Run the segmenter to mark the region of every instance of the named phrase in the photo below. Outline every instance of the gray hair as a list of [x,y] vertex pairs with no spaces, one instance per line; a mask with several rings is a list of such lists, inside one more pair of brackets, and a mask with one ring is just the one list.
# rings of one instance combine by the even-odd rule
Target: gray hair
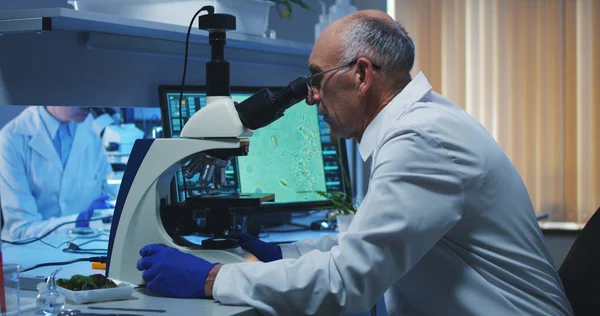
[[391,84],[398,84],[402,82],[413,67],[415,55],[415,48],[412,40],[402,26],[398,24],[383,20],[366,16],[358,16],[357,18],[350,20],[346,26],[346,30],[343,46],[342,56],[341,60],[342,64],[349,63],[361,57],[366,57],[374,64],[380,67],[385,77],[391,80]]

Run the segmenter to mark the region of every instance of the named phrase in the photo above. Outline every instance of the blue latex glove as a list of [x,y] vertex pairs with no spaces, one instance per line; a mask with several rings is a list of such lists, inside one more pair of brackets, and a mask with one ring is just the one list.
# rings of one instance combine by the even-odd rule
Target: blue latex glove
[[137,269],[143,272],[142,276],[146,283],[147,289],[159,295],[178,298],[205,298],[205,281],[209,272],[218,263],[212,263],[200,258],[160,244],[153,244],[143,247],[140,251],[141,258],[137,263]]
[[264,242],[258,239],[247,233],[232,232],[228,236],[228,238],[237,239],[241,248],[251,253],[263,262],[269,262],[278,260],[282,259],[282,253],[280,247],[276,245],[270,243]]
[[79,214],[76,220],[76,227],[89,227],[89,222],[93,215],[95,209],[105,209],[115,207],[107,202],[109,195],[102,195],[102,196],[93,201],[87,209],[79,213]]

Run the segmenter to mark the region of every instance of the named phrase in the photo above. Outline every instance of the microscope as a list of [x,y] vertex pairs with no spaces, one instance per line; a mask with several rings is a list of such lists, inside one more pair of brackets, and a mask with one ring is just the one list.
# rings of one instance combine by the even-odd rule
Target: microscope
[[[143,284],[141,273],[136,268],[140,250],[144,245],[157,243],[170,246],[212,262],[226,263],[256,261],[254,256],[240,248],[235,240],[227,238],[228,233],[239,229],[235,226],[235,214],[258,211],[263,202],[274,201],[274,194],[219,194],[203,193],[188,197],[182,202],[177,202],[177,198],[171,195],[171,182],[177,171],[181,169],[188,180],[197,175],[201,186],[216,188],[225,185],[225,170],[231,157],[247,155],[253,130],[266,126],[283,116],[285,110],[306,98],[308,91],[306,77],[300,77],[290,82],[288,86],[276,93],[264,88],[241,103],[236,103],[230,98],[229,63],[223,59],[227,31],[236,29],[236,17],[226,14],[215,14],[212,5],[201,8],[209,13],[198,17],[200,29],[209,31],[209,43],[211,47],[211,59],[206,65],[207,105],[195,113],[185,124],[179,138],[140,139],[135,142],[127,164],[117,199],[110,233],[106,273],[107,277],[136,284]],[[189,242],[186,236],[199,235],[207,237],[200,244]]]
[[91,112],[94,118],[92,127],[102,140],[105,153],[113,171],[109,177],[109,186],[115,187],[115,192],[118,188],[121,180],[133,146],[136,140],[145,137],[144,132],[138,128],[134,123],[122,123],[122,109],[104,108],[90,108]]

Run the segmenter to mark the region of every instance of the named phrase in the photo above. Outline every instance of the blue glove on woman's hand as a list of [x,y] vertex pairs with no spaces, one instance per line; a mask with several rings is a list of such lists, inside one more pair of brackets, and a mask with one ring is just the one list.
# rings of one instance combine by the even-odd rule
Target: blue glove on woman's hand
[[239,244],[241,248],[251,253],[263,262],[269,262],[278,260],[282,259],[282,253],[280,247],[276,245],[270,243],[264,242],[258,239],[247,233],[242,233],[234,232],[229,234],[228,238],[237,239]]
[[87,209],[79,213],[79,214],[76,220],[76,227],[89,227],[89,222],[93,215],[95,209],[105,209],[114,207],[107,202],[109,195],[102,195],[102,196],[93,201]]
[[143,247],[140,251],[141,258],[137,263],[137,269],[143,272],[142,276],[146,283],[147,289],[162,296],[181,298],[205,298],[205,281],[210,271],[218,263],[212,263],[200,258],[160,244],[153,244]]

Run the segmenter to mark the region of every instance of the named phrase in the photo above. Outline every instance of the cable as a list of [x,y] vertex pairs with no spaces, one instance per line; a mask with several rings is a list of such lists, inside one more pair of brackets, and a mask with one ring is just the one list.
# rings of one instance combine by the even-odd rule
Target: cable
[[107,254],[107,250],[106,248],[102,248],[88,249],[82,248],[80,247],[84,245],[93,242],[97,242],[99,241],[108,242],[108,240],[103,240],[95,239],[97,240],[92,240],[85,242],[80,245],[71,242],[67,242],[67,248],[62,249],[62,251],[66,253],[85,254],[101,255],[105,255]]
[[80,254],[99,255],[107,255],[107,250],[105,249],[83,249],[75,250],[77,249],[64,248],[62,251],[66,253]]
[[72,260],[59,262],[51,262],[34,265],[34,266],[21,270],[21,272],[25,272],[36,269],[42,267],[50,266],[63,265],[70,264],[78,262],[93,262],[106,263],[107,259],[107,256],[95,256],[97,257],[81,258],[80,258]]
[[57,249],[67,244],[79,239],[92,239],[88,241],[81,244],[79,246],[87,244],[91,242],[98,241],[103,241],[105,240],[95,239],[94,238],[102,236],[107,236],[109,235],[103,232],[101,233],[99,233],[92,236],[82,236],[74,238],[68,241],[63,242],[56,247],[56,249]]
[[80,254],[97,255],[107,255],[107,250],[99,249],[95,249],[83,250],[85,249],[79,250],[73,250],[65,248],[65,249],[61,250],[66,253]]
[[[38,241],[40,241],[59,228],[68,224],[72,224],[77,222],[76,220],[74,221],[70,221],[62,223],[56,226],[49,231],[44,234],[40,237],[34,237],[26,239],[14,241],[9,241],[2,239],[0,239],[3,243],[14,245],[24,245],[32,243]],[[94,218],[89,221],[95,221],[102,220],[106,218],[113,217],[111,216],[108,216],[104,217]],[[51,245],[47,243],[43,244],[49,245]]]
[[[187,70],[187,65],[189,45],[189,40],[192,27],[197,17],[200,13],[206,9],[206,7],[202,7],[201,9],[196,12],[191,20],[187,31],[185,45],[184,61],[182,78],[181,85],[179,100],[179,109],[180,131],[180,138],[181,136],[181,132],[183,129],[183,113],[182,109],[184,105],[183,95]],[[187,200],[188,195],[186,179],[183,180],[184,191],[184,195]],[[188,106],[188,115],[190,110]]]
[[[40,240],[40,242],[46,245],[55,249],[57,249],[68,243],[73,242],[79,239],[88,239],[95,238],[101,236],[107,236],[109,235],[103,232],[101,232],[91,236],[79,236],[67,241],[65,241],[56,246],[53,245],[42,240]],[[89,241],[82,244],[82,245],[86,244],[90,242],[99,241],[103,241],[105,240],[93,239]]]
[[[80,247],[93,242],[109,242],[109,240],[101,239],[92,239],[94,240],[90,240],[83,243],[79,245]],[[106,235],[105,233],[104,235]]]

